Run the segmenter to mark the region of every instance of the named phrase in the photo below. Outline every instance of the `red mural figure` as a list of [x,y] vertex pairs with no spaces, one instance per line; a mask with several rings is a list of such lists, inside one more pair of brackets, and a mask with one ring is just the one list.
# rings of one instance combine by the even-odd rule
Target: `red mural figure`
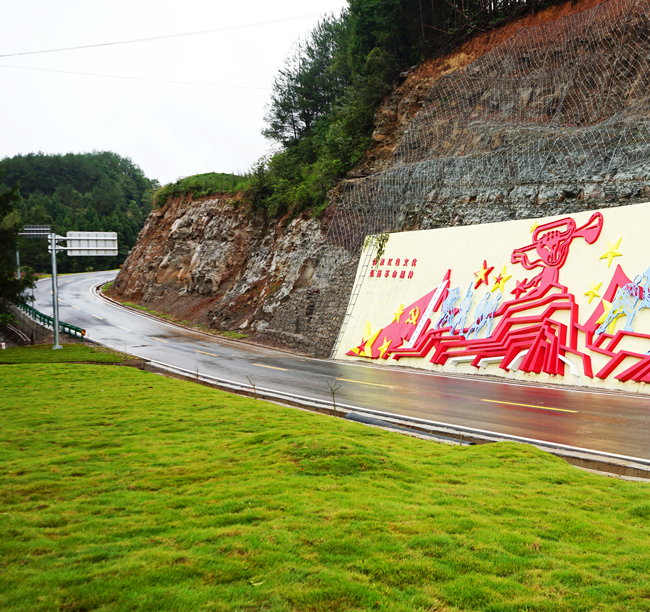
[[[567,261],[571,244],[575,238],[582,238],[590,245],[597,241],[603,229],[603,215],[597,211],[579,228],[573,218],[567,217],[538,226],[533,232],[531,245],[512,250],[511,263],[520,264],[527,270],[540,269],[535,278],[518,281],[511,300],[499,303],[500,294],[492,298],[494,290],[486,292],[481,301],[475,305],[471,282],[464,302],[456,309],[460,289],[450,287],[452,270],[448,270],[438,287],[406,307],[401,304],[390,323],[346,354],[376,359],[429,358],[432,363],[441,366],[465,363],[480,369],[492,364],[506,371],[564,376],[566,368],[577,377],[606,379],[612,377],[623,382],[630,381],[650,383],[650,334],[634,331],[632,325],[639,310],[650,307],[650,267],[632,283],[619,264],[601,300],[584,323],[580,323],[580,308],[572,290],[560,283],[559,272]],[[623,315],[627,318],[623,329],[610,329],[610,325]],[[609,316],[605,316],[605,304],[612,304]],[[433,325],[434,315],[442,308],[437,324]],[[533,250],[538,258],[528,258]],[[472,307],[474,315],[467,317]],[[492,330],[492,317],[496,326]]]
[[[518,296],[532,288],[526,297],[534,297],[544,294],[549,287],[553,286],[565,288],[559,284],[559,270],[565,264],[572,240],[581,236],[589,244],[593,244],[599,238],[603,225],[603,218],[601,212],[595,212],[587,223],[577,229],[574,219],[569,217],[538,226],[534,231],[532,244],[514,250],[511,256],[511,264],[520,263],[525,269],[532,270],[542,266],[542,271],[529,281],[525,279],[512,293]],[[535,248],[539,259],[530,262],[527,253]],[[566,229],[556,229],[562,227]]]

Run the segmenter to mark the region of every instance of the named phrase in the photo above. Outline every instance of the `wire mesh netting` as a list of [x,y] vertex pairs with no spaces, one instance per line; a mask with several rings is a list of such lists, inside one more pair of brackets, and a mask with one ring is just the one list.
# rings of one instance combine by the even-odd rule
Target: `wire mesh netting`
[[501,194],[501,199],[513,199],[516,186],[530,186],[537,194],[542,187],[561,186],[569,196],[577,194],[583,184],[600,185],[600,202],[618,203],[631,182],[650,182],[650,0],[610,0],[586,11],[539,26],[522,28],[514,36],[464,68],[440,79],[432,88],[423,107],[413,119],[386,170],[361,181],[343,195],[328,231],[327,242],[339,252],[358,253],[366,235],[404,230],[409,212],[424,204],[467,194]]

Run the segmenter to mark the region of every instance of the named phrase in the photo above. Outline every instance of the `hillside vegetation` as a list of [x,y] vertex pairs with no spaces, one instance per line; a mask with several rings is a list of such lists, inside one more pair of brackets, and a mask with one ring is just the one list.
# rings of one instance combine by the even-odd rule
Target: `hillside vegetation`
[[[496,2],[487,0],[348,0],[348,7],[338,16],[325,17],[305,39],[295,43],[274,81],[263,133],[276,148],[276,152],[261,159],[250,170],[243,185],[236,185],[242,191],[244,202],[254,211],[262,211],[270,217],[280,217],[290,212],[294,216],[306,210],[318,213],[326,208],[328,190],[363,158],[371,146],[375,112],[384,97],[397,87],[409,69],[427,58],[445,53],[472,34],[494,28],[508,20],[553,3],[547,0],[513,0]],[[155,199],[162,206],[169,200],[166,192]],[[196,193],[191,190],[185,193],[198,196],[201,188]]]
[[[0,160],[0,192],[19,183],[22,199],[17,206],[21,224],[49,225],[61,236],[68,231],[117,231],[119,256],[115,257],[69,257],[64,254],[58,256],[59,272],[111,269],[121,264],[136,241],[138,233],[150,211],[154,190],[160,186],[157,181],[148,179],[140,168],[130,160],[111,152],[95,152],[82,154],[48,155],[41,153],[21,155]],[[21,263],[39,272],[48,272],[51,268],[45,240],[20,240]]]

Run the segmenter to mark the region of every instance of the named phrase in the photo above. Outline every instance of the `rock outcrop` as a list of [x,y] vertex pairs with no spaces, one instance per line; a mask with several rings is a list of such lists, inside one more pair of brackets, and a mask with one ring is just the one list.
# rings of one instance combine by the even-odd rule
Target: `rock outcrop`
[[113,286],[113,295],[119,299],[139,303],[213,329],[241,331],[262,342],[320,356],[329,354],[342,320],[356,269],[356,259],[344,253],[342,257],[331,258],[332,245],[326,247],[324,240],[329,218],[327,214],[321,219],[302,217],[291,220],[267,221],[261,214],[252,215],[242,208],[236,208],[237,200],[229,196],[199,199],[179,198],[161,209],[152,212],[140,234],[137,244],[125,262]]

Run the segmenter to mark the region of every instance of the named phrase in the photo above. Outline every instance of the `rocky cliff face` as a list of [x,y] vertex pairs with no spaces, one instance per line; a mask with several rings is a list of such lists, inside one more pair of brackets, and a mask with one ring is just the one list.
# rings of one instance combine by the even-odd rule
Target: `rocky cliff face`
[[365,162],[332,191],[332,206],[322,218],[270,221],[233,206],[232,198],[180,199],[152,212],[114,285],[115,295],[213,328],[246,332],[255,340],[327,357],[336,339],[349,301],[364,234],[452,226],[567,213],[650,200],[650,128],[647,90],[650,83],[650,7],[647,0],[584,0],[555,7],[471,39],[450,56],[427,62],[413,70],[378,110],[374,144]]
[[198,199],[178,199],[151,214],[114,284],[113,293],[116,298],[139,303],[213,329],[240,331],[261,342],[290,348],[313,355],[328,356],[340,325],[356,267],[356,260],[348,254],[335,258],[330,257],[333,247],[323,243],[330,216],[320,219],[300,218],[290,221],[268,222],[260,215],[252,215],[241,208],[235,210],[231,197]]

